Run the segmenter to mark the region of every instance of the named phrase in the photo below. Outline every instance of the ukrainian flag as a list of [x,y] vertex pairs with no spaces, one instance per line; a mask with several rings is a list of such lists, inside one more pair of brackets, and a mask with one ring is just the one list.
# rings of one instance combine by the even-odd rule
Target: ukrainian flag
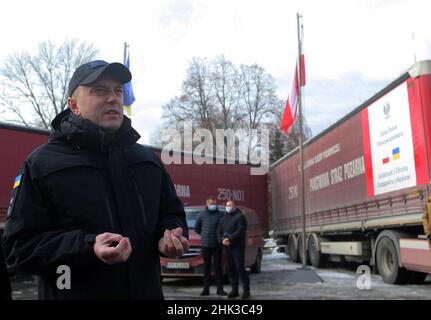
[[400,158],[400,148],[398,147],[392,150],[393,161],[394,160],[396,160]]
[[[131,116],[131,106],[135,100],[135,99],[132,86],[131,81],[130,81],[123,86],[124,90],[123,101],[123,108],[126,112],[128,116]],[[129,69],[130,69],[130,65],[129,54],[128,52],[126,58],[125,62],[125,66]]]
[[14,190],[16,188],[20,185],[21,181],[22,175],[18,175],[15,179],[13,187]]

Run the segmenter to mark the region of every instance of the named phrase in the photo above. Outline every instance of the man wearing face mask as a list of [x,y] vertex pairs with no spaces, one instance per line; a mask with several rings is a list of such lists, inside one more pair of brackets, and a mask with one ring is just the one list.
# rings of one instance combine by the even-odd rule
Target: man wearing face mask
[[239,296],[238,287],[239,279],[240,277],[243,287],[243,293],[241,297],[243,299],[247,299],[250,295],[250,289],[249,278],[244,266],[245,262],[245,251],[246,237],[247,221],[245,216],[237,206],[236,201],[231,200],[226,203],[226,214],[220,222],[217,232],[218,239],[223,245],[227,263],[229,279],[233,290],[228,294],[228,298],[234,298]]
[[210,289],[210,282],[212,262],[212,258],[214,259],[215,277],[217,288],[217,294],[222,296],[227,295],[223,288],[222,278],[221,259],[222,249],[221,244],[217,239],[217,230],[220,220],[225,214],[218,210],[216,199],[213,195],[206,198],[206,209],[198,214],[195,224],[195,231],[201,235],[202,252],[204,260],[204,286],[201,295],[206,296],[210,294],[209,287]]

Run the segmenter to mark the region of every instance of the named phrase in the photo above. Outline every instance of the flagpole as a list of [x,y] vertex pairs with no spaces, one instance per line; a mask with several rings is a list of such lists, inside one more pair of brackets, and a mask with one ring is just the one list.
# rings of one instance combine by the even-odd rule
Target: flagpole
[[128,42],[124,42],[124,51],[123,60],[123,64],[127,63],[126,62],[127,54],[127,48],[130,46],[126,43]]
[[[129,68],[128,57],[128,50],[129,46],[126,41],[125,43],[124,41],[124,49],[123,64],[128,68]],[[130,118],[132,114],[131,109],[131,105],[123,105],[123,112],[125,111]],[[129,94],[130,94],[129,90],[131,90],[131,86],[130,88],[127,88],[127,92],[126,93],[126,88],[127,84],[125,85],[123,85],[125,95],[123,98],[125,99],[127,93],[128,100],[129,98]],[[131,103],[133,103],[134,99],[133,97],[133,100]],[[132,97],[133,96],[133,92],[130,93],[132,93]],[[130,86],[132,85],[130,84],[129,84]],[[124,104],[124,99],[123,102]]]
[[305,203],[305,194],[304,171],[303,140],[303,126],[302,103],[302,63],[301,59],[302,55],[301,30],[301,25],[300,21],[302,17],[298,12],[297,15],[297,19],[298,41],[298,61],[297,65],[298,71],[298,90],[299,94],[298,98],[299,128],[299,142],[300,164],[301,188],[300,204],[302,221],[302,244],[301,242],[302,250],[302,263],[304,269],[306,266],[306,226]]

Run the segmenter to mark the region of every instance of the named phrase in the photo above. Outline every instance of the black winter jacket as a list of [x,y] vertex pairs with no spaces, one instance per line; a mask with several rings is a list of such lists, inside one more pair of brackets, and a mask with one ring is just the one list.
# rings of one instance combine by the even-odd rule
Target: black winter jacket
[[[103,130],[89,121],[76,117],[67,110],[57,116],[52,123],[53,129],[49,142],[35,150],[25,161],[16,180],[13,196],[8,212],[3,241],[8,263],[14,267],[28,273],[40,275],[39,294],[40,299],[162,299],[158,243],[165,229],[183,227],[185,237],[189,237],[184,210],[168,174],[157,156],[147,148],[136,143],[140,136],[131,126],[130,118],[125,117],[122,126],[109,141]],[[129,238],[132,246],[132,253],[127,262],[111,265],[105,264],[94,255],[93,246],[96,235],[105,232],[118,233]],[[61,273],[56,273],[59,265],[67,265],[71,272],[71,289],[58,289],[56,283]]]
[[10,300],[11,298],[11,289],[10,282],[3,253],[3,250],[1,244],[0,246],[0,301],[3,300]]
[[222,240],[226,237],[230,240],[230,247],[245,247],[246,243],[246,239],[247,221],[245,216],[240,209],[237,208],[234,212],[228,213],[224,216],[220,222],[219,226],[217,231],[218,241],[222,242]]
[[225,214],[217,209],[213,211],[209,211],[208,209],[203,210],[205,211],[200,212],[196,220],[195,225],[195,231],[201,235],[201,245],[204,247],[215,248],[213,247],[221,246],[221,243],[217,241],[217,230],[219,223],[221,219]]

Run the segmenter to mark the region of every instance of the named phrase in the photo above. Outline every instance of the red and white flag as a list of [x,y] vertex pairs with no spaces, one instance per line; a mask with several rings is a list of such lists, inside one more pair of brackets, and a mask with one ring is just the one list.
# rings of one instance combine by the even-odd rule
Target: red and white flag
[[[287,99],[285,108],[280,126],[280,130],[287,134],[295,119],[297,114],[298,109],[299,95],[299,80],[298,67],[296,63],[292,85],[291,92]],[[305,55],[301,54],[300,64],[301,68],[301,86],[305,86],[306,81],[305,72],[305,63],[304,56]]]

